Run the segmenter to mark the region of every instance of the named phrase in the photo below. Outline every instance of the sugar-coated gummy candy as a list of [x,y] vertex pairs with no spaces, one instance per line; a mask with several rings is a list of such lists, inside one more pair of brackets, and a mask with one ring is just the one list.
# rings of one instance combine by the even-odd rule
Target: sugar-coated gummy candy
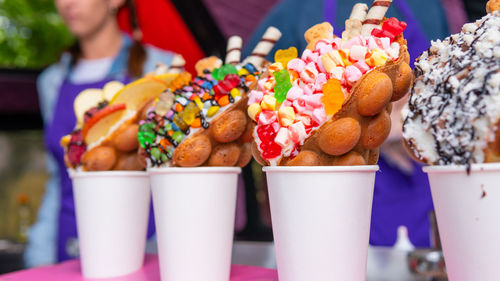
[[286,99],[287,94],[288,90],[292,87],[292,82],[291,84],[289,72],[285,69],[284,69],[278,72],[274,72],[273,75],[275,78],[276,83],[274,87],[274,91],[276,100],[281,103],[282,102]]
[[322,100],[325,107],[325,111],[327,115],[332,115],[338,112],[341,108],[345,98],[341,88],[341,84],[339,80],[335,79],[330,79],[322,86],[324,96]]

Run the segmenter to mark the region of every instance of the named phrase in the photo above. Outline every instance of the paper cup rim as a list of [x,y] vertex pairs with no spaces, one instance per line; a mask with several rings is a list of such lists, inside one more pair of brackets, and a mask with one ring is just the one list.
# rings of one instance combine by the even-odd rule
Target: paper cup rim
[[148,168],[146,172],[150,175],[163,174],[188,174],[207,173],[230,174],[241,174],[241,167],[162,167],[156,168]]
[[[426,166],[422,168],[424,172],[429,174],[450,173],[463,173],[467,172],[467,165],[434,165],[432,166]],[[470,172],[493,172],[500,171],[500,163],[475,163],[470,165]]]
[[358,166],[269,166],[263,167],[263,171],[267,173],[293,172],[308,173],[327,173],[350,172],[375,172],[379,170],[379,165],[360,165]]
[[75,178],[96,177],[124,176],[131,177],[148,177],[148,175],[146,171],[123,171],[119,170],[107,171],[76,171],[72,169],[68,169],[68,173],[70,178]]

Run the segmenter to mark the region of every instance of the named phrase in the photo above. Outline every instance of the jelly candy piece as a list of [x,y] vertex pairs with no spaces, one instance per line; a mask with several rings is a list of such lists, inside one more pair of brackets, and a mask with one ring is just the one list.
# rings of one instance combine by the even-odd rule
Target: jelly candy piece
[[183,131],[187,129],[190,126],[184,122],[182,117],[178,114],[176,114],[173,119],[173,121],[178,128]]
[[298,52],[296,48],[295,47],[291,47],[289,48],[276,51],[275,56],[275,62],[279,62],[286,68],[287,65],[289,61],[293,59],[298,57]]
[[144,131],[152,132],[153,134],[154,130],[154,126],[155,128],[154,124],[150,123],[145,123],[139,126],[139,131],[141,132],[146,132]]
[[222,97],[228,94],[228,90],[226,90],[219,84],[218,84],[214,86],[213,91],[214,89],[215,99],[216,101]]
[[248,70],[249,73],[256,73],[257,71],[256,67],[252,64],[251,63],[247,63],[247,65],[246,63],[244,67],[247,71]]
[[158,147],[154,147],[152,148],[151,148],[150,152],[152,157],[155,159],[159,160],[160,158],[161,152]]
[[232,85],[232,88],[236,87],[240,84],[241,80],[240,76],[239,76],[236,74],[228,74],[225,78],[224,80]]
[[322,86],[324,97],[323,95],[322,101],[325,107],[325,111],[327,115],[332,115],[338,112],[341,108],[345,98],[342,90],[340,81],[336,79],[330,79]]
[[152,144],[154,141],[156,137],[156,136],[153,132],[147,131],[139,131],[138,134],[138,140],[141,146],[141,147],[145,148],[146,146],[146,142],[150,144]]
[[197,106],[201,109],[203,109],[204,105],[200,98],[197,96],[193,99]]
[[166,151],[167,147],[170,146],[171,146],[171,144],[166,138],[162,138],[160,141],[160,148],[164,151]]
[[225,79],[226,80],[221,81],[217,86],[219,86],[223,88],[226,92],[228,92],[235,87],[232,83]]
[[184,110],[182,113],[182,119],[187,125],[191,125],[191,124],[194,120],[198,114],[201,110],[195,103],[189,103],[184,109]]
[[172,139],[178,143],[179,143],[183,140],[184,136],[184,134],[182,132],[178,131],[176,132],[172,135]]
[[241,93],[239,89],[237,88],[233,88],[230,92],[231,96],[234,98],[241,95]]
[[250,73],[249,72],[247,69],[243,68],[240,69],[240,71],[239,69],[237,74],[240,76],[246,75]]
[[164,128],[166,132],[167,131],[172,131],[173,129],[173,127],[171,123],[167,123]]
[[215,115],[218,111],[220,107],[218,106],[213,106],[209,108],[207,114],[208,117],[211,117]]
[[200,118],[196,118],[191,125],[192,128],[197,128],[201,127],[201,120]]
[[216,68],[212,70],[211,75],[213,78],[220,81],[221,80],[223,80],[224,76],[222,76],[222,70],[221,72],[220,68]]
[[177,112],[181,112],[183,110],[183,106],[179,103],[176,103],[175,107],[175,111]]
[[228,74],[237,74],[238,72],[235,66],[231,64],[225,64],[219,68],[212,71],[212,77],[215,79],[219,81],[223,80]]
[[165,162],[168,161],[168,156],[166,154],[162,153],[160,157],[161,162]]
[[285,69],[284,69],[280,71],[273,73],[273,77],[274,76],[276,81],[276,85],[274,87],[275,97],[277,101],[281,103],[282,102],[286,99],[286,96],[288,91],[292,86],[291,82],[290,81],[290,76],[287,70]]
[[229,98],[229,97],[230,96],[226,95],[222,97],[218,100],[218,103],[221,108],[222,107],[223,107],[229,104],[230,103]]

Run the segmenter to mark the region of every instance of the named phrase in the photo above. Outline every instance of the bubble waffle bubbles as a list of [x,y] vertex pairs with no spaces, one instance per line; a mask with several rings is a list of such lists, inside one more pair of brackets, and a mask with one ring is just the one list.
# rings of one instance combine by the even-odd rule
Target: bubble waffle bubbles
[[341,38],[335,37],[331,25],[325,22],[312,27],[304,34],[309,46],[300,57],[282,59],[282,50],[276,53],[275,63],[271,64],[249,94],[248,116],[257,123],[253,133],[254,138],[253,155],[261,164],[268,165],[310,166],[315,165],[358,165],[375,164],[378,159],[378,149],[389,134],[391,125],[390,116],[393,101],[399,100],[408,92],[413,82],[413,74],[408,64],[409,56],[402,33],[407,24],[394,18],[385,19],[384,15],[391,1],[375,0],[370,10],[363,4],[355,5],[350,17],[346,22],[346,30]]
[[[493,11],[474,23],[465,24],[460,33],[451,36],[442,41],[432,42],[432,46],[419,57],[415,65],[416,80],[410,96],[409,102],[403,112],[404,122],[403,135],[410,149],[417,158],[426,163],[436,165],[445,165],[458,164],[469,165],[473,163],[492,162],[500,162],[500,11]],[[488,6],[491,10],[495,1],[490,1]]]
[[196,64],[197,76],[193,78],[187,73],[180,74],[178,78],[171,83],[170,90],[162,94],[140,123],[138,134],[138,140],[142,150],[142,154],[151,167],[179,166],[184,167],[211,166],[245,166],[251,159],[251,135],[253,126],[246,114],[248,98],[247,94],[249,85],[255,82],[260,73],[260,69],[264,61],[264,57],[281,35],[277,29],[270,27],[250,57],[240,64],[241,49],[242,39],[236,36],[229,39],[225,65],[219,58],[209,57],[201,60]]
[[159,65],[156,73],[149,74],[145,77],[126,85],[116,81],[109,82],[101,89],[88,89],[79,93],[74,102],[74,109],[77,121],[74,131],[62,138],[61,143],[65,151],[65,162],[67,167],[87,171],[124,170],[143,170],[144,167],[138,154],[137,132],[139,127],[138,122],[141,115],[143,115],[148,103],[157,98],[177,75],[178,68],[183,66],[183,59],[178,57],[173,68],[167,68],[163,65]]

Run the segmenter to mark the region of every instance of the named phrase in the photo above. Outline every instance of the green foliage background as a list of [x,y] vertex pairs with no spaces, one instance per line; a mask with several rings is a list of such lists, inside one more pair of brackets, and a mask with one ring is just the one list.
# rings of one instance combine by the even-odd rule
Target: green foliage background
[[74,40],[65,26],[55,9],[54,0],[0,0],[0,67],[7,68],[28,68],[37,69],[45,66],[55,61],[62,50],[71,44]]

